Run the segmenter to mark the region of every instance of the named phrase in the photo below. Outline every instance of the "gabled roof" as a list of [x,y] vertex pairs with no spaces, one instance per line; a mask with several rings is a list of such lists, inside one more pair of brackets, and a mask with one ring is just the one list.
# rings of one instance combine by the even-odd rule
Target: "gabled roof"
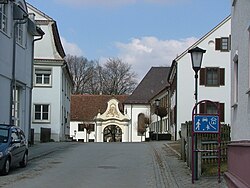
[[179,60],[185,56],[188,52],[189,50],[194,48],[196,47],[208,37],[212,34],[223,25],[231,19],[231,15],[230,15],[227,17],[211,30],[197,41],[187,49],[179,55],[173,60],[171,65],[171,69],[169,73],[168,79],[169,83],[172,83],[174,77],[176,73],[176,66]]
[[182,58],[182,57],[188,53],[188,49],[189,50],[196,47],[197,46],[208,37],[223,25],[231,19],[231,15],[230,15],[227,17],[216,26],[210,31],[202,37],[187,49],[181,54],[175,58],[175,61],[178,62],[178,60]]
[[153,97],[169,85],[169,84],[167,81],[168,76],[170,68],[171,67],[152,67],[143,79],[139,84],[134,91],[127,99],[124,103],[127,104],[149,104],[150,99]]
[[77,121],[90,122],[94,121],[94,117],[100,112],[101,114],[105,112],[107,108],[108,101],[113,98],[117,99],[120,103],[119,104],[119,109],[122,113],[123,111],[123,102],[127,99],[128,95],[91,95],[85,94],[87,95],[72,95],[71,98],[71,121]]
[[66,55],[64,51],[64,49],[61,42],[59,33],[56,21],[43,12],[31,5],[32,4],[27,3],[27,7],[36,14],[36,16],[35,20],[38,25],[46,25],[50,22],[52,22],[52,29],[53,37],[55,45],[57,51],[61,57],[62,58],[64,58]]

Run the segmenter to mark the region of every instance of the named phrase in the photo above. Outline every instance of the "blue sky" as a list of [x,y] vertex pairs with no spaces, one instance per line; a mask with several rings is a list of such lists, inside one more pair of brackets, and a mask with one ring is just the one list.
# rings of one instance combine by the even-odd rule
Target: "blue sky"
[[144,76],[152,66],[170,66],[173,59],[198,39],[208,32],[230,14],[230,4],[231,0],[26,0],[31,4],[49,16],[56,20],[65,52],[74,55],[83,56],[91,60],[99,60],[102,64],[107,58],[120,57],[123,61],[132,65],[132,69],[138,74],[138,81]]

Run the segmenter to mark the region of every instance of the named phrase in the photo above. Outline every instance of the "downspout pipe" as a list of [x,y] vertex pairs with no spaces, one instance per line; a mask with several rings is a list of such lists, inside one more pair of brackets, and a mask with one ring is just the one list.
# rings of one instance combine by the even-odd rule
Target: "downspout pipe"
[[43,35],[40,35],[40,37],[33,40],[32,43],[32,48],[31,63],[32,61],[31,66],[31,85],[29,99],[30,108],[29,109],[29,128],[28,143],[32,144],[31,143],[31,130],[32,114],[31,116],[32,112],[31,110],[32,108],[32,92],[34,85],[34,74],[33,76],[34,72],[34,44],[35,42],[43,39]]
[[[16,105],[15,107],[16,104],[12,102],[16,100],[16,74],[15,76],[16,68],[16,35],[16,28],[18,24],[25,24],[27,22],[28,18],[28,14],[26,15],[24,15],[22,19],[18,20],[15,21],[13,28],[13,42],[12,65],[12,76],[10,90],[10,105],[9,120],[9,124],[14,124],[13,120],[12,111],[12,104],[15,111]],[[14,94],[13,91],[13,87],[14,89]]]

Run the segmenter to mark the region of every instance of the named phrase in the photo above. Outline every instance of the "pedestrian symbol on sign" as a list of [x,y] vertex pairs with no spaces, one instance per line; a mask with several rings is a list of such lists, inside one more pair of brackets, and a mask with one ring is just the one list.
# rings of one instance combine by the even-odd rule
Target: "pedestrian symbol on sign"
[[217,133],[219,130],[219,118],[216,114],[215,116],[211,115],[196,115],[194,118],[194,123],[193,128],[194,132],[198,132],[202,133],[211,132]]

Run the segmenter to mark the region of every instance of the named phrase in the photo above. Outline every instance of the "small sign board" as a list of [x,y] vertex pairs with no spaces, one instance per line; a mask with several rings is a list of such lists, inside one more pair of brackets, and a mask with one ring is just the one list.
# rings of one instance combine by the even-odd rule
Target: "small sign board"
[[219,116],[217,115],[196,115],[194,116],[194,120],[193,129],[194,133],[219,133]]

